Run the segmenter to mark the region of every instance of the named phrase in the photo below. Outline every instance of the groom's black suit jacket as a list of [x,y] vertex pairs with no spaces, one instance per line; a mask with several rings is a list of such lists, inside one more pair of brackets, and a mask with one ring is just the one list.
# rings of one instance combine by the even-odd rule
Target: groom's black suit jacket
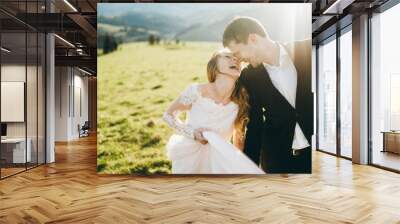
[[[293,156],[292,151],[292,147],[294,133],[296,122],[298,123],[311,146],[311,138],[313,131],[313,95],[311,91],[311,40],[305,40],[283,45],[292,59],[297,71],[296,109],[294,109],[280,92],[274,86],[265,67],[261,64],[256,67],[249,65],[242,72],[239,80],[245,87],[249,94],[249,102],[250,106],[249,117],[249,122],[247,127],[244,151],[246,155],[250,158],[257,164],[261,164],[262,168],[267,172],[296,172],[290,169],[290,162]],[[303,164],[306,166],[311,167],[311,164]],[[311,163],[311,157],[308,162]]]

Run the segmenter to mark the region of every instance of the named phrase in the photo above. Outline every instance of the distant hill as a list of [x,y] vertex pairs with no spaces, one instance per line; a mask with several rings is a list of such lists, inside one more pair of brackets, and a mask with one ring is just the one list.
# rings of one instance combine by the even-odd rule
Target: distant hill
[[[128,4],[124,3],[120,4],[104,4],[99,4],[98,19],[98,32],[100,36],[107,32],[111,33],[125,42],[146,40],[150,34],[154,34],[164,39],[178,39],[188,41],[221,41],[224,28],[235,16],[249,16],[259,19],[274,39],[282,41],[294,39],[304,39],[311,38],[311,13],[309,14],[310,24],[307,24],[307,19],[304,18],[304,8],[286,7],[281,4],[273,4],[273,6],[265,4],[200,4]],[[277,12],[282,11],[282,8],[286,10],[288,16],[284,17],[277,16]]]
[[149,4],[147,3],[134,3],[136,4],[128,3],[98,3],[98,15],[103,16],[114,17],[123,15],[129,13],[162,14],[172,14],[176,16],[186,17],[192,14],[193,9],[199,10],[209,10],[213,8],[212,5],[206,4],[192,4],[188,3],[176,4],[154,3]]
[[[104,27],[103,24],[108,25],[119,27],[123,27],[126,31],[131,30],[135,30],[139,29],[144,30],[150,30],[157,33],[161,35],[166,35],[177,32],[186,27],[179,22],[181,19],[170,15],[162,14],[154,14],[156,13],[149,14],[141,12],[135,13],[130,12],[119,16],[112,17],[98,16],[98,23],[101,24],[99,27]],[[102,31],[110,31],[112,30],[108,29]],[[132,31],[131,34],[135,34]]]

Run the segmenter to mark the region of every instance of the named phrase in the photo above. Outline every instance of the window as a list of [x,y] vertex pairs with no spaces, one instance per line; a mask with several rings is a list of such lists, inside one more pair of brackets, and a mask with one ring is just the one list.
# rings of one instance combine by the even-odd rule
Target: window
[[345,157],[352,158],[352,36],[351,27],[348,27],[351,29],[340,36],[340,154]]
[[331,41],[326,43],[319,46],[318,51],[318,100],[318,145],[318,149],[332,153],[336,153],[336,83],[336,41],[334,36]]
[[370,101],[371,107],[370,115],[371,125],[371,130],[372,152],[371,156],[373,164],[397,170],[400,170],[400,131],[400,103],[399,99],[400,93],[400,64],[398,58],[398,52],[400,52],[400,33],[398,27],[398,23],[400,20],[400,4],[399,4],[379,14],[375,14],[371,19],[371,39],[372,43],[371,56],[371,97]]
[[399,98],[400,94],[400,73],[393,73],[395,74],[391,74],[390,81],[390,130],[400,130],[400,102]]

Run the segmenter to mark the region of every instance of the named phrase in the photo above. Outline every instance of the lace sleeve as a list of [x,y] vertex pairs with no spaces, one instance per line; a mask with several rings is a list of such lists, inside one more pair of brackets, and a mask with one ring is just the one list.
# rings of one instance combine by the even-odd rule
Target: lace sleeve
[[176,112],[172,114],[165,112],[163,116],[163,119],[168,125],[169,126],[175,130],[178,134],[183,135],[192,139],[194,139],[194,129],[188,125],[184,124],[177,116],[178,113]]
[[178,99],[178,102],[186,106],[189,105],[191,105],[197,98],[197,88],[195,84],[193,84],[185,89],[181,94]]
[[163,115],[163,120],[167,123],[169,127],[173,128],[177,133],[183,135],[192,139],[194,139],[194,130],[191,126],[184,123],[178,118],[179,113],[189,106],[193,103],[194,103],[197,97],[196,90],[194,85],[192,85],[187,88],[179,97],[173,104]]

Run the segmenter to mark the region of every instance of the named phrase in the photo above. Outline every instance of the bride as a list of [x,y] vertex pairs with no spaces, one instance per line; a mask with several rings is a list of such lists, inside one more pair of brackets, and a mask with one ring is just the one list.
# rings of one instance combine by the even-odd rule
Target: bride
[[[170,106],[164,114],[163,120],[178,133],[171,136],[166,146],[168,158],[172,161],[172,174],[263,174],[265,173],[242,152],[244,145],[244,133],[248,118],[247,114],[249,109],[247,93],[242,85],[237,82],[240,75],[240,64],[234,56],[227,49],[223,49],[213,55],[207,65],[207,72],[209,83],[201,84],[193,84],[186,88],[181,94]],[[182,122],[178,116],[182,112],[186,112],[186,121]],[[233,139],[233,145],[229,142]]]

